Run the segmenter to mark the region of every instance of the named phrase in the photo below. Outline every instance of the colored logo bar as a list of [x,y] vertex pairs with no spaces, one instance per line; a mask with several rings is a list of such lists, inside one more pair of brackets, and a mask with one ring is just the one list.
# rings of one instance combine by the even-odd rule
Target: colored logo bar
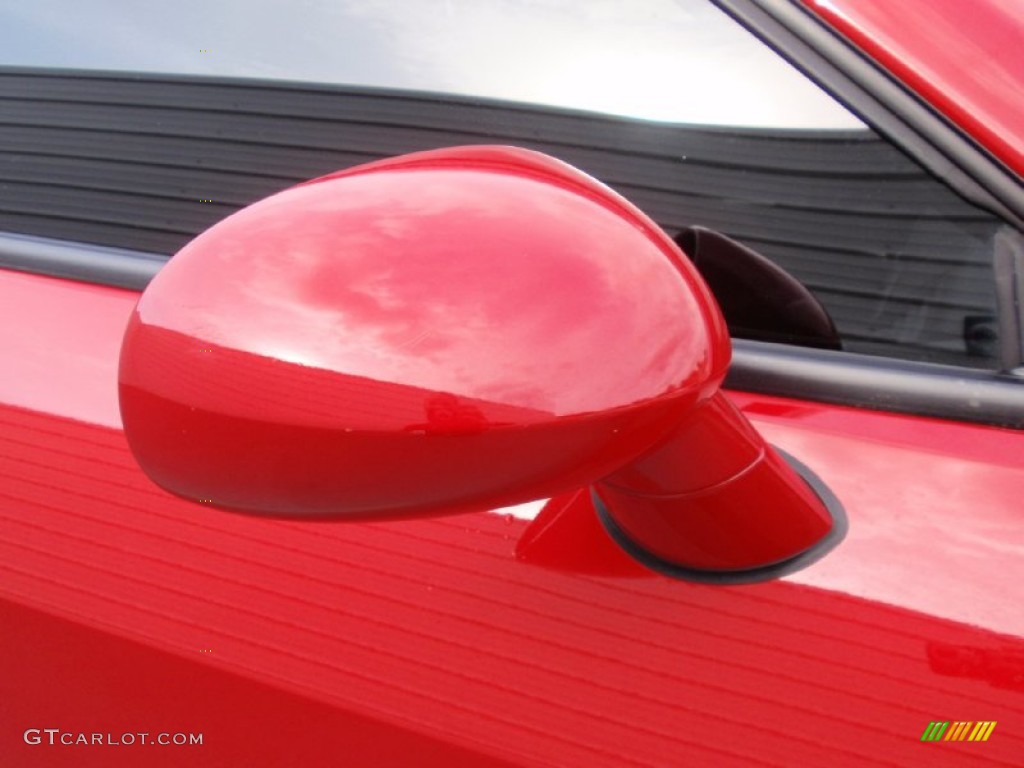
[[930,741],[987,741],[996,725],[997,721],[953,721],[931,721],[921,737],[921,742]]

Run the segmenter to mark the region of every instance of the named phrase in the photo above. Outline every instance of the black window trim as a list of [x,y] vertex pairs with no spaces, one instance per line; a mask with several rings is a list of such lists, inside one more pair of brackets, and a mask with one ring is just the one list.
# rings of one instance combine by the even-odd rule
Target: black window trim
[[733,339],[733,359],[725,384],[727,388],[777,396],[914,415],[948,419],[1024,430],[1024,382],[1011,374],[838,351],[820,350],[785,345]]
[[1019,229],[1024,229],[1024,187],[1016,174],[861,51],[794,0],[710,0],[872,127],[972,202],[998,215]]

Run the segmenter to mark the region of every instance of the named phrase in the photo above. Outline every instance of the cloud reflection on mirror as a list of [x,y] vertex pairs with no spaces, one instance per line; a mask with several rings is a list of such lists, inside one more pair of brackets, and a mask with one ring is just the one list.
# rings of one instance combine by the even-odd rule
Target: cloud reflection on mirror
[[327,181],[290,190],[233,216],[183,250],[158,278],[173,284],[184,261],[199,259],[210,279],[172,294],[186,298],[169,305],[147,295],[139,305],[142,321],[227,347],[316,368],[555,415],[577,414],[623,406],[664,394],[706,366],[706,337],[694,299],[677,267],[627,221],[575,193],[552,188],[538,195],[538,184],[461,171],[405,172],[398,196],[392,171]]

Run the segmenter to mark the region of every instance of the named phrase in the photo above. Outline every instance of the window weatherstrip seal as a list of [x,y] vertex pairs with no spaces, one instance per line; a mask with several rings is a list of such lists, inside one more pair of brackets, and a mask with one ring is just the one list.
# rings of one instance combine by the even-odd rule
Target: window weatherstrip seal
[[153,253],[0,231],[0,268],[142,291],[167,260],[167,256]]
[[1024,382],[1011,374],[852,353],[733,339],[733,360],[724,384],[727,388],[777,396],[915,415],[951,419],[1017,429],[1024,429]]

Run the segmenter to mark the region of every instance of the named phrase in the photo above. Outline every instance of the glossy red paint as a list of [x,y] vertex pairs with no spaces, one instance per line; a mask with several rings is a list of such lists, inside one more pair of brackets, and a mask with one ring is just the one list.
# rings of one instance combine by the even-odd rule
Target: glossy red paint
[[[643,569],[607,538],[584,495],[558,497],[533,522],[486,512],[452,518],[381,523],[281,522],[208,510],[159,491],[139,472],[120,429],[104,425],[116,405],[116,349],[132,308],[121,291],[0,271],[0,295],[23,296],[22,303],[0,301],[0,327],[19,327],[25,348],[59,349],[88,311],[107,319],[76,339],[74,354],[50,355],[47,375],[106,396],[74,398],[44,387],[26,407],[0,406],[0,734],[4,758],[13,765],[71,766],[218,765],[299,761],[306,765],[462,766],[785,765],[1016,765],[1024,749],[1024,616],[1014,608],[1024,597],[1024,535],[1019,502],[1024,479],[1021,432],[733,392],[728,395],[773,443],[805,459],[844,500],[852,521],[849,538],[828,557],[785,580],[733,588],[688,584]],[[35,727],[90,731],[177,730],[205,732],[203,748],[52,747],[24,744],[23,731]],[[921,745],[919,738],[930,719],[998,719],[989,743]]]
[[915,0],[895,3],[888,0],[801,0],[807,6],[1018,174],[1024,176],[1024,40],[1024,15],[1017,0]]
[[129,441],[147,474],[175,493],[230,508],[284,515],[394,514],[512,503],[557,492],[607,474],[661,439],[687,409],[722,380],[730,350],[717,309],[670,241],[626,201],[583,173],[536,153],[505,148],[433,151],[350,170],[281,192],[226,219],[185,247],[152,282],[140,300],[125,335],[120,372],[122,414]]
[[619,195],[576,169],[538,153],[506,147],[469,147],[413,154],[325,176],[257,203],[209,229],[176,255],[147,288],[129,322],[121,355],[120,392],[126,435],[143,469],[162,487],[201,504],[281,516],[389,516],[462,511],[562,493],[596,481],[612,516],[637,545],[668,562],[695,568],[739,570],[775,563],[805,551],[829,532],[833,522],[821,502],[717,391],[731,354],[721,314],[695,270],[659,228]]
[[[14,766],[254,765],[597,766],[908,766],[913,765],[1018,766],[1024,749],[1024,526],[1020,506],[1024,477],[1024,435],[1013,431],[733,392],[727,396],[772,442],[804,459],[843,498],[853,523],[849,537],[831,556],[782,581],[738,587],[712,587],[669,580],[637,565],[607,538],[583,492],[554,498],[529,524],[503,512],[374,524],[279,521],[224,514],[161,493],[137,470],[116,419],[116,350],[136,296],[116,290],[0,270],[0,756]],[[24,743],[26,728],[93,732],[199,730],[207,736],[203,748],[51,747]],[[923,745],[918,738],[931,719],[998,719],[990,742]],[[473,423],[470,414],[448,400],[444,423]],[[903,17],[900,33],[914,40],[916,19]],[[892,15],[917,5],[887,4]]]
[[[0,403],[81,419],[111,427],[121,427],[118,404],[111,394],[117,387],[116,365],[122,337],[131,311],[138,300],[138,292],[28,274],[3,271],[0,283]],[[48,307],[51,311],[41,312],[40,307]]]
[[[531,524],[499,513],[372,524],[280,521],[225,514],[160,493],[138,470],[120,431],[19,409],[0,407],[0,639],[0,736],[14,765],[173,765],[265,764],[294,757],[309,765],[490,765],[501,761],[522,766],[759,765],[1015,765],[1024,747],[1024,625],[1015,606],[1024,580],[1017,498],[1024,476],[1018,433],[744,395],[736,398],[786,450],[799,450],[846,499],[857,525],[836,553],[788,580],[736,588],[687,584],[642,569],[606,540],[588,505],[558,497]],[[23,731],[35,727],[78,731],[203,731],[204,748],[50,747],[23,743]],[[918,739],[929,721],[940,717],[1000,721],[986,744],[922,745]],[[955,515],[966,507],[951,488],[977,501],[970,516]],[[922,466],[935,475],[928,484],[907,482]],[[964,442],[974,446],[969,462],[958,456]]]
[[819,498],[766,442],[721,392],[692,410],[669,440],[595,486],[615,522],[635,544],[665,562],[699,569],[731,571],[754,568],[783,561],[810,548],[828,534],[834,523]]

